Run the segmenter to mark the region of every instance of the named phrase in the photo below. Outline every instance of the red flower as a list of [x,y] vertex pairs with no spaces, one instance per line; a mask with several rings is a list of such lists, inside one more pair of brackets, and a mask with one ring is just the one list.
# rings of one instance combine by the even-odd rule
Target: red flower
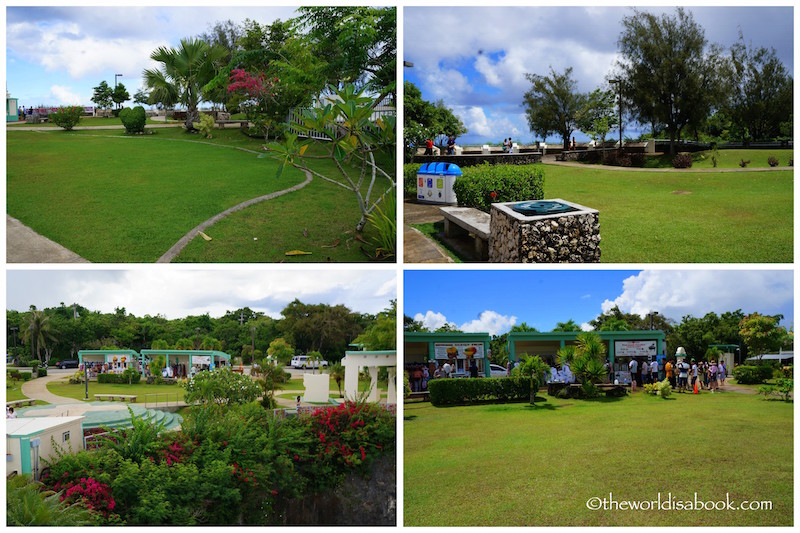
[[497,193],[494,191],[493,190],[490,194],[490,197],[491,195],[492,199],[495,199],[497,197]]

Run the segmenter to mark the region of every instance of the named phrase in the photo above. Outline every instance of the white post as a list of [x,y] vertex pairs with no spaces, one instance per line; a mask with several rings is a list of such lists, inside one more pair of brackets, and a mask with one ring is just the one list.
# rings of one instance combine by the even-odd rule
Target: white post
[[348,401],[355,401],[358,397],[358,381],[359,369],[357,363],[351,363],[347,361],[347,356],[343,361],[343,365],[345,368],[344,391],[345,399]]
[[370,390],[368,398],[369,402],[379,402],[378,379],[378,366],[368,366],[370,376],[371,376]]
[[392,366],[387,367],[388,375],[387,403],[392,404],[397,402],[395,381],[396,373],[396,368]]

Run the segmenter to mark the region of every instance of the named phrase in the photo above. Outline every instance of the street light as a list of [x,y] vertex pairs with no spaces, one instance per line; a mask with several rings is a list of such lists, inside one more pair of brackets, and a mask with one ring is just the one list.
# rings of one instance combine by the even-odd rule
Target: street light
[[619,96],[619,131],[619,148],[622,148],[622,79],[610,79],[609,83],[615,84],[618,86]]
[[410,68],[414,67],[414,63],[409,61],[403,61],[403,66],[406,67]]
[[114,88],[116,91],[117,83],[117,78],[124,76],[121,74],[115,74],[115,84]]
[[654,327],[653,321],[654,315],[658,315],[659,313],[655,311],[654,311],[649,314],[650,318],[650,330],[653,330],[654,328]]

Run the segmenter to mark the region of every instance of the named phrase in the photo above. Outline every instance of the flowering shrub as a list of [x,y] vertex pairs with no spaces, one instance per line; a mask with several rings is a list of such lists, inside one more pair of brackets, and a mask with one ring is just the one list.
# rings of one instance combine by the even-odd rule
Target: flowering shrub
[[88,478],[82,478],[78,481],[68,483],[64,488],[66,489],[59,499],[63,502],[66,501],[72,503],[80,500],[91,512],[99,514],[104,520],[119,521],[119,515],[113,513],[116,503],[107,484],[101,483],[92,478]]
[[248,121],[252,122],[260,135],[264,135],[265,141],[269,140],[270,128],[283,121],[285,117],[270,113],[270,107],[276,103],[277,90],[275,85],[280,81],[277,77],[268,78],[263,71],[257,75],[253,75],[242,69],[234,69],[229,76],[229,84],[227,88],[228,93],[238,94],[242,99],[239,103],[239,107],[245,111]]
[[55,112],[50,113],[48,116],[49,121],[70,132],[79,122],[83,112],[82,107],[76,106],[70,106],[68,107],[61,107]]
[[250,402],[258,398],[260,391],[259,387],[250,377],[237,373],[232,372],[229,368],[225,367],[217,370],[200,372],[188,381],[185,386],[186,390],[185,402],[189,403],[216,404],[242,404]]

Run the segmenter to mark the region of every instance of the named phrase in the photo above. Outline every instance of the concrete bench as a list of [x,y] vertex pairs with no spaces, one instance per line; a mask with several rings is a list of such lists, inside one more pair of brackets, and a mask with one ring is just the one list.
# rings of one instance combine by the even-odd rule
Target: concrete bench
[[34,399],[21,399],[23,400],[19,400],[11,401],[7,402],[7,407],[18,408],[16,407],[27,405],[34,405],[34,404],[36,400]]
[[249,122],[248,120],[218,120],[214,122],[216,123],[220,129],[224,129],[225,125],[230,124],[238,124],[240,128],[244,128],[248,126]]
[[113,401],[116,397],[121,401],[128,401],[132,403],[136,402],[137,396],[135,395],[131,395],[109,394],[94,394],[94,398],[97,400],[103,400],[107,399]]
[[474,237],[476,254],[480,260],[488,260],[488,244],[490,232],[490,215],[484,212],[474,208],[458,207],[441,207],[440,211],[444,218],[444,232],[446,237],[455,237],[466,234]]
[[407,400],[419,400],[424,402],[426,401],[430,401],[430,391],[422,391],[418,392],[411,392]]

